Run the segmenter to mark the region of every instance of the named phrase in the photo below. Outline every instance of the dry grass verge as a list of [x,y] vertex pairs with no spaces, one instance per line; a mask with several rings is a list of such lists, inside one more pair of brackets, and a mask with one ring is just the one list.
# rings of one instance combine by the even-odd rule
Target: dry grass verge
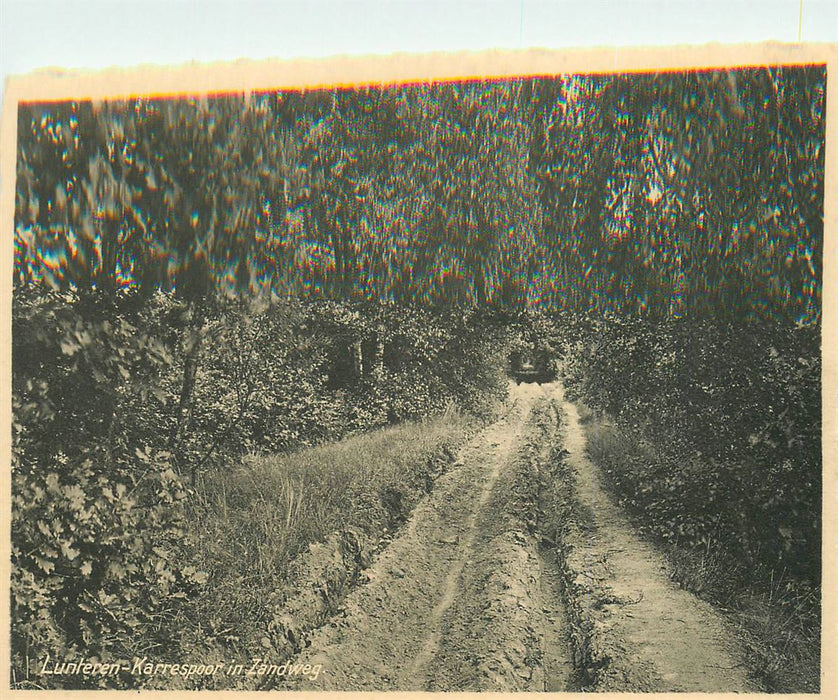
[[[451,409],[440,417],[421,422],[407,423],[284,456],[250,457],[229,471],[215,473],[198,484],[193,505],[192,532],[197,567],[209,574],[204,596],[193,604],[184,621],[183,648],[194,649],[203,661],[246,663],[255,656],[284,660],[304,647],[306,634],[333,614],[374,556],[389,540],[452,460],[458,448],[476,428],[474,422]],[[213,677],[203,681],[205,687],[248,686],[248,680]]]

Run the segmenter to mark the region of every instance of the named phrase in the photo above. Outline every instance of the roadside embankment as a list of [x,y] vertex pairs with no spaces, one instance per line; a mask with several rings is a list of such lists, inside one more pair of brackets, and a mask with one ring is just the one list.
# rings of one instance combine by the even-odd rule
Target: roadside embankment
[[[249,663],[255,657],[283,662],[304,649],[309,633],[334,615],[374,558],[396,536],[418,503],[431,491],[436,480],[450,468],[461,445],[479,429],[473,420],[449,410],[445,415],[422,422],[407,423],[284,456],[253,457],[227,472],[217,472],[212,482],[199,485],[203,508],[197,509],[189,533],[200,561],[196,564],[210,575],[202,597],[193,604],[189,617],[202,623],[198,626],[183,621],[183,645],[205,661]],[[264,679],[218,675],[191,680],[187,687],[220,688],[251,688]]]

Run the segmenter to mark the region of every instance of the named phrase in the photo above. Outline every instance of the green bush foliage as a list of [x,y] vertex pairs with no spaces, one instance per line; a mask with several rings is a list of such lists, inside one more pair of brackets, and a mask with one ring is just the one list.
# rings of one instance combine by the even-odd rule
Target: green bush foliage
[[762,585],[781,576],[807,586],[818,586],[820,578],[821,426],[819,329],[751,321],[736,325],[678,320],[657,323],[613,318],[602,322],[584,321],[564,328],[567,347],[572,349],[565,364],[572,386],[593,408],[611,415],[622,435],[637,447],[615,456],[603,467],[621,500],[655,536],[685,548],[719,554],[730,585]]
[[[23,688],[46,682],[33,674],[45,658],[127,659],[171,647],[181,608],[203,590],[208,574],[194,565],[194,545],[185,519],[199,496],[196,487],[246,454],[289,452],[400,421],[439,414],[453,403],[486,418],[503,398],[506,386],[500,361],[492,360],[504,339],[498,324],[484,314],[412,311],[319,300],[264,303],[219,298],[185,302],[167,294],[49,292],[23,288],[15,295],[13,308],[12,683]],[[361,373],[345,372],[356,341],[363,350]],[[96,683],[79,675],[66,683]]]

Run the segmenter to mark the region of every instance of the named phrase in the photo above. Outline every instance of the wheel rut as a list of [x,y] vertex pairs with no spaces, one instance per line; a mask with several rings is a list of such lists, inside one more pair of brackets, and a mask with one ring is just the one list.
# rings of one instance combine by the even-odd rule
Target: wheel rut
[[666,559],[654,546],[640,538],[626,516],[605,491],[598,469],[586,456],[586,440],[576,405],[563,399],[559,388],[565,420],[563,441],[574,476],[577,499],[592,516],[587,529],[571,534],[565,568],[581,623],[587,630],[587,664],[594,669],[596,690],[647,692],[753,692],[758,690],[749,679],[732,631],[711,605],[677,586],[669,577]]
[[493,449],[490,462],[491,468],[474,509],[469,515],[464,524],[464,539],[459,550],[460,555],[445,577],[445,583],[442,596],[431,615],[428,627],[429,631],[421,651],[410,668],[409,677],[414,678],[428,677],[428,667],[439,647],[442,632],[441,623],[446,614],[454,603],[461,585],[463,570],[467,562],[471,560],[476,534],[476,523],[478,514],[486,505],[497,481],[501,469],[508,459],[509,454],[520,435],[520,426],[515,426],[513,435],[489,435],[487,446]]
[[[288,680],[285,689],[355,691],[536,691],[611,690],[640,692],[681,690],[747,692],[753,690],[733,648],[733,636],[710,606],[669,582],[662,556],[640,538],[603,488],[596,467],[585,457],[585,437],[574,405],[565,400],[561,385],[510,384],[510,410],[466,444],[455,461],[413,513],[402,531],[363,574],[362,580],[328,624],[311,634],[298,660],[322,667],[317,679]],[[542,521],[556,499],[576,505],[561,511],[560,526],[547,538]],[[591,514],[583,527],[579,527],[580,508]]]
[[348,597],[342,611],[327,625],[314,633],[303,655],[308,663],[323,665],[319,679],[299,685],[308,690],[485,690],[544,689],[541,666],[543,635],[557,631],[545,618],[547,609],[555,620],[558,599],[543,604],[536,541],[519,517],[505,508],[518,476],[515,470],[528,462],[520,456],[530,442],[532,413],[545,401],[546,390],[536,385],[511,386],[511,408],[503,417],[480,432],[463,449],[449,471],[440,477],[428,497],[417,506],[406,527],[365,573],[365,582]]

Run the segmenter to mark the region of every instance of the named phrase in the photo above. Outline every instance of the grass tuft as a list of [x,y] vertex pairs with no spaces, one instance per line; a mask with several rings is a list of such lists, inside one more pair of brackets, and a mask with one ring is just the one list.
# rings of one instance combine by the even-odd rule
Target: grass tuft
[[[371,542],[380,547],[407,518],[415,505],[427,493],[475,425],[452,405],[441,417],[413,423],[406,423],[290,454],[266,457],[251,455],[230,469],[207,474],[197,483],[191,504],[190,533],[197,568],[210,575],[203,595],[187,616],[201,625],[185,623],[192,647],[219,648],[244,654],[264,649],[272,623],[284,616],[302,562],[313,557],[334,557],[334,552],[318,544],[352,532],[355,541]],[[360,568],[369,562],[353,563]]]

